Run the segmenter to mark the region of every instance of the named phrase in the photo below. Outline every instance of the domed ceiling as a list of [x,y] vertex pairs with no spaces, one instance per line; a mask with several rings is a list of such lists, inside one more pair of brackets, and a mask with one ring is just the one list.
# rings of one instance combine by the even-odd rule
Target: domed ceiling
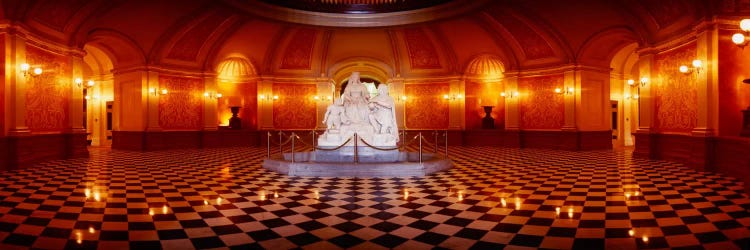
[[319,12],[336,13],[367,14],[414,10],[439,5],[453,0],[260,0],[266,3],[299,10]]

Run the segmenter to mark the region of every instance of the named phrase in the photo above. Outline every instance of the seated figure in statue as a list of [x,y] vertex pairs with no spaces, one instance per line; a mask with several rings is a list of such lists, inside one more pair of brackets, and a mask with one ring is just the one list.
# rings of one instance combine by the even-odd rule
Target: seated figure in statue
[[328,130],[336,129],[340,129],[342,122],[342,116],[344,112],[343,100],[339,97],[333,104],[329,105],[323,119],[323,124],[326,124]]
[[398,134],[398,128],[396,122],[395,109],[395,102],[388,92],[388,87],[385,83],[378,86],[378,95],[371,99],[369,105],[371,112],[369,115],[369,119],[377,134],[382,134],[391,135],[393,139],[397,142],[399,137]]
[[343,120],[346,125],[354,124],[352,125],[367,124],[368,122],[369,109],[367,107],[369,99],[369,94],[366,87],[360,80],[359,72],[353,72],[349,78],[348,83],[344,90],[342,97],[344,104],[344,113],[345,117]]

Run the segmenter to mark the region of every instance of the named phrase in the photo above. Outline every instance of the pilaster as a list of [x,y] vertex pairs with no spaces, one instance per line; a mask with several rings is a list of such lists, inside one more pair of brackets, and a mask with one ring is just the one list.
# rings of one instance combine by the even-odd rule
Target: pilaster
[[316,80],[317,95],[319,99],[317,100],[316,104],[317,110],[316,129],[324,129],[327,127],[323,122],[325,114],[329,105],[333,104],[336,99],[341,98],[335,95],[335,88],[332,79],[324,78],[320,78]]
[[270,130],[274,129],[273,122],[273,97],[274,93],[272,88],[273,84],[272,80],[263,79],[265,80],[261,80],[257,86],[258,100],[258,116],[259,126],[261,130]]
[[217,112],[219,98],[217,97],[218,91],[217,85],[217,81],[216,77],[211,76],[211,77],[203,77],[204,85],[204,92],[208,94],[208,96],[204,96],[204,115],[203,120],[204,124],[203,131],[214,131],[218,130],[218,124],[219,124]]
[[[575,98],[579,95],[581,83],[580,84],[581,75],[580,71],[576,69],[572,69],[574,70],[565,71],[563,75],[563,82],[562,91],[566,94],[563,94],[564,106],[564,121],[562,129],[564,131],[577,131],[576,120],[576,105],[580,106],[580,98]],[[574,90],[573,93],[569,93],[568,90],[572,88]]]
[[[449,130],[460,130],[464,128],[465,110],[465,98],[459,98],[454,101],[449,102]],[[460,95],[461,97],[465,97],[465,84],[464,80],[450,80],[449,85],[449,93],[452,93],[452,95]]]
[[147,125],[146,130],[149,131],[160,131],[162,130],[159,124],[159,100],[162,96],[161,92],[161,87],[159,83],[159,73],[152,71],[147,71],[145,78],[148,94],[147,117],[146,121]]
[[504,100],[506,109],[505,112],[505,130],[511,130],[517,131],[520,129],[519,108],[520,96],[514,96],[514,93],[518,92],[518,76],[508,76],[507,74],[503,81],[504,83],[504,89],[503,91],[505,94]]
[[27,77],[20,69],[20,65],[26,62],[26,39],[16,33],[10,32],[6,34],[5,52],[6,51],[5,65],[6,69],[5,90],[6,96],[5,111],[5,123],[8,130],[8,135],[25,135],[31,133],[26,123],[26,91]]
[[699,26],[703,29],[698,30],[696,44],[697,42],[697,50],[696,59],[701,60],[703,65],[700,71],[694,72],[696,78],[697,90],[697,125],[691,133],[695,136],[712,136],[717,134],[719,115],[719,110],[718,87],[719,83],[718,76],[718,29],[717,24],[712,22],[706,25]]

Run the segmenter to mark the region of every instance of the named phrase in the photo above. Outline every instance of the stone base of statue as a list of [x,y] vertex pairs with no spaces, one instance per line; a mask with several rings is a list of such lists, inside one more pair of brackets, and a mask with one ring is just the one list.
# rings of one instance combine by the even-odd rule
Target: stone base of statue
[[353,159],[345,157],[335,158],[341,160],[352,160],[351,162],[319,162],[314,160],[318,155],[320,151],[308,152],[289,153],[283,153],[283,158],[279,157],[275,157],[264,160],[263,165],[264,168],[281,174],[293,176],[328,177],[401,177],[424,176],[437,172],[449,169],[453,166],[452,161],[440,155],[429,153],[423,153],[421,157],[423,161],[419,161],[420,157],[418,152],[405,152],[391,151],[398,155],[398,162],[362,162],[362,159],[369,159],[367,158],[360,158],[360,162],[354,163]]

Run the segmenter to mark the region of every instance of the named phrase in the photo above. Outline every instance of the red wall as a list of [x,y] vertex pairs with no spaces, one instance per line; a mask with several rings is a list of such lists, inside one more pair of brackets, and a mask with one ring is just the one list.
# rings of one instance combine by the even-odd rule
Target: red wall
[[[405,91],[408,98],[405,109],[405,126],[409,129],[447,129],[449,124],[449,100],[445,100],[443,97],[444,94],[449,94],[449,83],[430,83],[428,84],[409,84],[405,85]],[[459,102],[464,100],[455,100]]]
[[314,129],[316,126],[316,103],[313,98],[317,93],[317,89],[315,84],[276,83],[275,83],[273,83],[273,91],[274,95],[278,95],[279,99],[273,101],[273,118],[274,128],[279,129]]
[[656,77],[652,79],[651,83],[655,91],[656,121],[655,126],[660,132],[689,133],[697,124],[697,110],[698,106],[697,95],[697,84],[696,75],[680,73],[678,69],[680,65],[691,65],[692,61],[696,58],[696,47],[695,43],[691,43],[679,48],[655,55],[655,65]]
[[519,79],[520,105],[521,120],[520,124],[522,129],[561,129],[564,123],[564,98],[562,94],[558,94],[554,92],[555,88],[563,88],[563,75],[552,75]]
[[726,136],[738,136],[742,128],[742,117],[741,110],[746,109],[750,104],[750,84],[745,84],[741,82],[745,79],[750,78],[750,50],[740,48],[733,44],[730,38],[734,31],[721,30],[720,32],[719,45],[719,104],[719,135]]
[[162,129],[169,130],[199,130],[203,128],[203,123],[202,119],[203,115],[204,90],[203,81],[199,79],[182,77],[159,75],[160,88],[167,88],[168,94],[159,96],[159,124]]
[[26,46],[27,62],[31,67],[43,67],[43,74],[37,76],[29,77],[27,81],[26,98],[26,110],[27,112],[26,123],[32,133],[41,132],[63,132],[68,125],[69,115],[69,103],[72,81],[71,75],[72,69],[70,62],[65,56],[59,55],[31,46]]
[[502,83],[485,83],[473,81],[467,81],[465,87],[466,87],[465,104],[465,123],[467,129],[480,129],[482,126],[482,118],[486,115],[482,106],[494,106],[491,115],[491,117],[495,119],[495,127],[499,129],[504,128],[504,118],[505,109],[504,100],[499,95],[502,88]]
[[[0,84],[0,111],[2,111],[2,114],[6,114],[6,111],[4,105],[5,88],[5,84]],[[5,36],[2,34],[0,34],[0,44],[4,45],[0,47],[0,58],[5,58]],[[0,137],[4,136],[5,126],[4,122],[5,120],[4,115],[0,117]],[[0,67],[0,79],[5,79],[5,66]],[[0,152],[0,156],[4,156],[2,152]],[[0,141],[0,144],[4,143]]]

